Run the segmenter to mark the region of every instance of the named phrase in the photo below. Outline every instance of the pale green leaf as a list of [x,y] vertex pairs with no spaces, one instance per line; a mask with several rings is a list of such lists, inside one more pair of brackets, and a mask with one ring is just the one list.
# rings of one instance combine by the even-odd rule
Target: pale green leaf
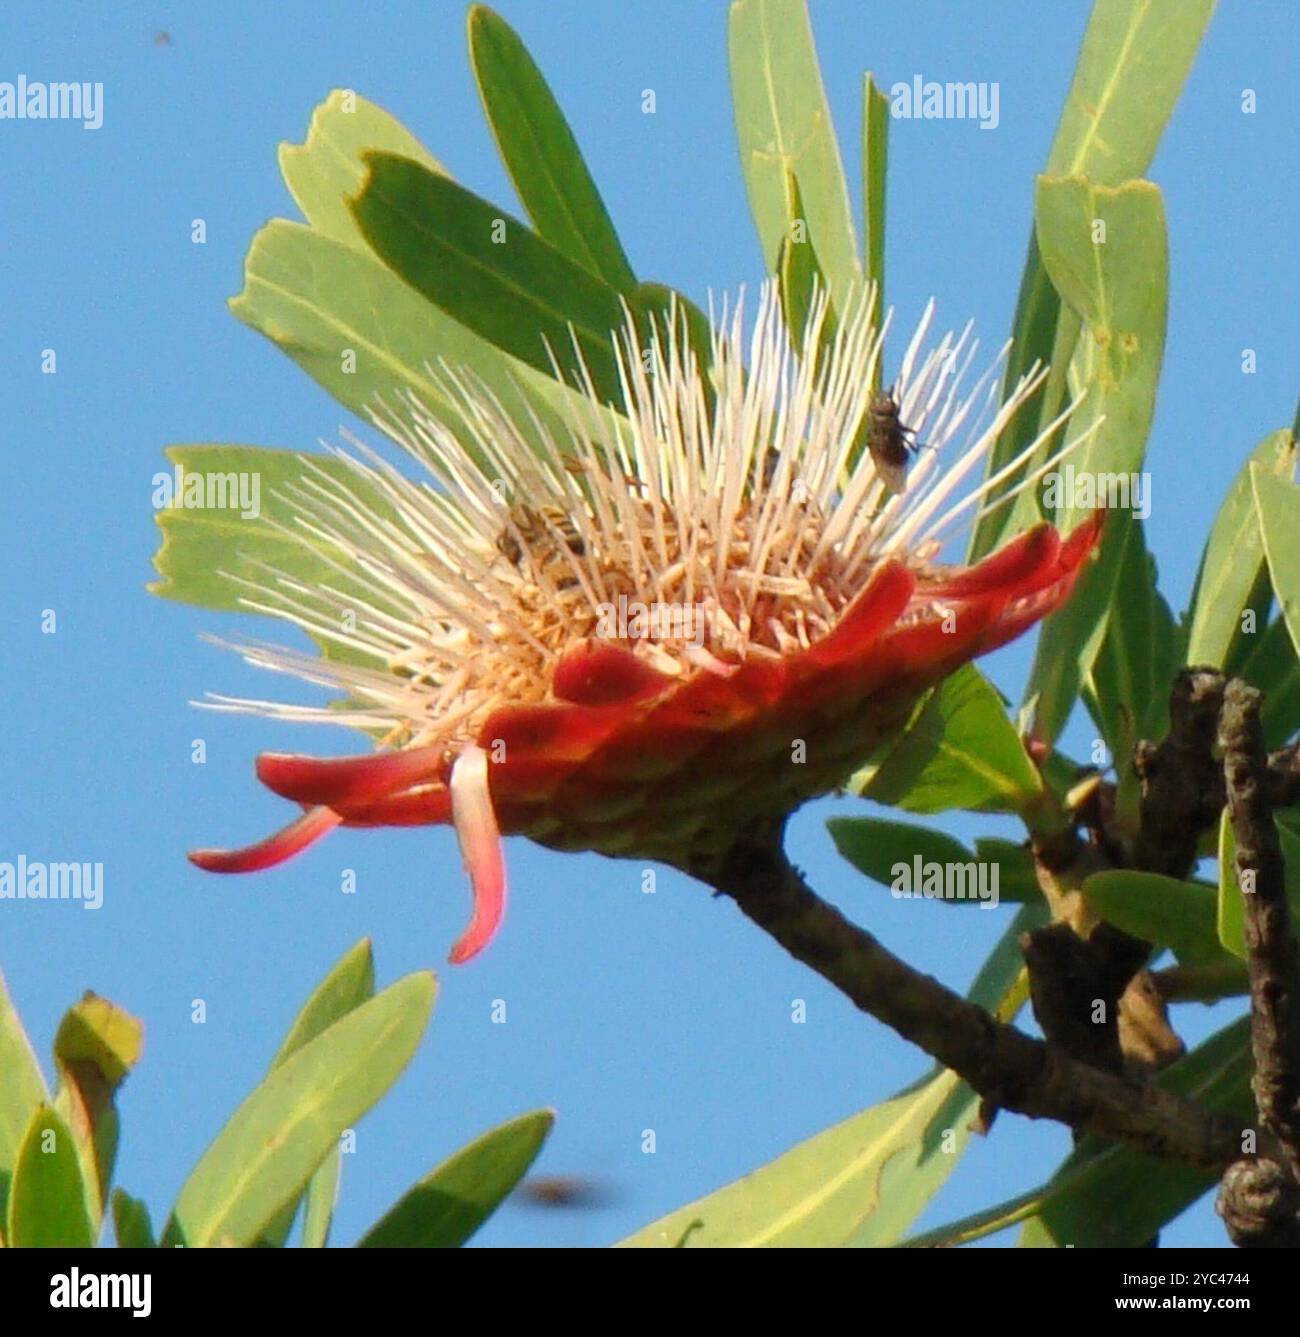
[[245,287],[229,304],[235,316],[273,341],[342,405],[363,418],[382,407],[404,422],[411,417],[405,396],[413,396],[474,454],[473,440],[443,375],[446,368],[468,377],[496,397],[525,440],[540,450],[545,440],[532,415],[553,439],[567,440],[561,410],[577,398],[574,391],[496,347],[427,300],[377,258],[294,222],[275,218],[256,234],[245,260]]
[[[1143,181],[1110,190],[1080,178],[1040,178],[1035,214],[1043,261],[1058,293],[1084,325],[1071,365],[1071,389],[1087,395],[1070,420],[1071,434],[1096,429],[1047,479],[1044,494],[1062,531],[1074,529],[1103,501],[1115,503],[1102,536],[1102,557],[1083,569],[1073,598],[1044,621],[1024,700],[1034,707],[1036,735],[1052,743],[1062,728],[1100,646],[1120,567],[1120,554],[1139,499],[1132,482],[1147,483],[1141,469],[1162,360],[1165,333],[1168,260],[1164,215],[1158,189]],[[1107,498],[1097,494],[1097,479],[1124,479]]]
[[353,247],[364,249],[366,244],[347,205],[347,198],[356,192],[366,174],[361,155],[367,148],[388,151],[412,159],[433,171],[444,172],[444,168],[399,121],[352,90],[336,89],[314,109],[304,144],[284,143],[279,146],[279,166],[287,187],[308,223],[318,232]]
[[409,1061],[427,1024],[435,993],[434,978],[426,972],[407,976],[333,1023],[272,1071],[238,1108],[200,1160],[181,1190],[162,1242],[193,1247],[252,1244],[287,1205],[294,1201],[343,1131],[353,1125],[390,1087]]
[[[338,961],[300,1010],[270,1065],[271,1072],[336,1021],[372,997],[374,990],[374,966],[370,939],[362,938]],[[304,1247],[324,1247],[307,1243],[307,1236],[327,1236],[341,1165],[337,1144],[330,1151],[312,1177],[307,1189],[307,1218],[304,1223]],[[295,1200],[265,1230],[259,1243],[271,1247],[282,1247],[289,1233],[299,1205]]]
[[[1214,0],[1097,0],[1093,7],[1045,169],[1049,175],[1082,175],[1102,186],[1115,187],[1145,174],[1185,81],[1214,6]],[[1004,433],[987,460],[986,475],[992,477],[1023,451],[1064,406],[1065,376],[1080,328],[1077,316],[1062,307],[1045,270],[1036,237],[1031,235],[1012,331],[1013,344],[1004,381],[1004,397],[1035,361],[1049,364],[1054,372],[1047,386]],[[967,560],[975,561],[1040,518],[1035,491],[1028,488],[1012,505],[992,512],[973,528]],[[995,491],[995,496],[1014,487],[1050,447],[1045,447]]]
[[846,312],[863,281],[844,172],[820,74],[804,0],[734,0],[730,11],[728,37],[733,105],[741,164],[767,270],[777,274],[781,247],[796,216],[791,213],[786,173],[793,173],[800,183],[808,230],[816,241],[820,261],[836,308]]

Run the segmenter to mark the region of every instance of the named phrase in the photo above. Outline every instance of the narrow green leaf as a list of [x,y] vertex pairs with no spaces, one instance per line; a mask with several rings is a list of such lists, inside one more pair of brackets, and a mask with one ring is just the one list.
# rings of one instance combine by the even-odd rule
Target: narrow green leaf
[[470,58],[482,104],[507,173],[538,234],[558,250],[619,291],[631,293],[637,282],[607,211],[570,128],[542,74],[517,34],[502,18],[485,5],[474,4],[467,15]]
[[577,374],[579,352],[603,400],[622,403],[612,338],[626,323],[616,291],[491,203],[409,160],[377,151],[365,154],[370,174],[350,206],[367,241],[383,261],[424,298],[498,348],[542,372],[552,371],[552,358],[567,378]]
[[[306,1044],[338,1020],[372,997],[374,992],[374,966],[370,939],[363,938],[344,954],[302,1007],[270,1065],[272,1072]],[[313,1175],[306,1192],[308,1210],[304,1225],[304,1247],[321,1247],[307,1244],[307,1235],[327,1235],[338,1183],[341,1162],[336,1144]],[[259,1243],[268,1247],[281,1247],[287,1239],[299,1206],[296,1199],[265,1230]]]
[[[896,1096],[827,1129],[741,1179],[654,1222],[620,1243],[625,1247],[753,1247],[884,1246],[898,1241],[953,1169],[967,1141],[979,1102],[974,1093],[949,1070],[939,1069]],[[971,990],[971,999],[1009,1019],[1024,1000],[1019,935],[1045,921],[1044,907],[1023,907],[998,943]]]
[[[936,898],[958,904],[978,904],[991,908],[1002,902],[1018,902],[1036,899],[1040,894],[1032,875],[1031,861],[1026,851],[1005,841],[981,841],[974,853],[947,834],[912,824],[865,818],[831,818],[826,824],[839,853],[860,871],[886,887],[906,890],[925,886],[915,867],[916,859],[924,866],[940,865],[948,871],[947,894]],[[982,901],[977,892],[986,885],[997,894]]]
[[538,1110],[501,1124],[458,1151],[410,1189],[360,1241],[357,1247],[374,1248],[395,1247],[444,1248],[461,1246],[473,1235],[518,1183],[536,1158],[554,1123],[554,1110]]
[[[1278,617],[1252,637],[1242,637],[1250,646],[1235,673],[1262,692],[1261,723],[1266,747],[1271,750],[1282,746],[1300,727],[1300,660],[1283,617]],[[1189,654],[1188,663],[1195,663]]]
[[1256,446],[1236,477],[1220,507],[1203,550],[1190,604],[1190,624],[1186,663],[1224,668],[1237,641],[1242,637],[1242,615],[1265,562],[1252,480],[1252,465],[1258,465],[1269,475],[1289,482],[1294,474],[1296,451],[1291,432],[1283,430],[1268,435]]
[[74,1135],[60,1116],[50,1105],[39,1104],[32,1115],[19,1150],[10,1191],[6,1237],[10,1248],[88,1248],[95,1243],[96,1231],[86,1207],[86,1189]]
[[[1145,173],[1182,88],[1213,8],[1214,0],[1097,0],[1093,8],[1045,169],[1049,175],[1082,175],[1102,186],[1116,187]],[[1013,344],[1004,381],[1004,397],[1035,361],[1052,365],[1053,377],[1046,389],[1021,412],[987,458],[986,475],[991,477],[1018,456],[1063,407],[1064,371],[1071,360],[1079,330],[1077,316],[1063,310],[1043,265],[1036,238],[1031,234],[1012,331]],[[1028,489],[1010,506],[993,511],[973,528],[967,560],[975,561],[1039,518],[1033,489]],[[1045,454],[1039,454],[994,491],[994,497],[1014,487]]]
[[[1215,1183],[1215,1177],[1177,1162],[1140,1154],[1129,1148],[1087,1137],[1044,1188],[1042,1211],[1022,1229],[1020,1247],[1093,1247],[1134,1248],[1144,1246],[1165,1225]],[[1241,1018],[1220,1031],[1158,1075],[1155,1083],[1195,1101],[1207,1109],[1247,1120],[1255,1114],[1249,1085],[1252,1068],[1249,1043],[1249,1018]]]
[[[792,346],[802,350],[808,323],[818,294],[828,294],[826,280],[817,257],[814,240],[805,226],[795,230],[783,240],[777,264],[778,285],[784,320]],[[826,349],[833,343],[838,322],[832,305],[824,315],[819,348]],[[803,218],[803,206],[797,179],[791,171],[787,178],[793,218]]]
[[1139,782],[1131,761],[1140,739],[1163,737],[1167,723],[1167,704],[1171,680],[1183,657],[1180,631],[1157,587],[1156,565],[1146,548],[1142,522],[1134,517],[1125,525],[1113,600],[1106,615],[1104,637],[1083,684],[1083,699],[1109,747],[1119,779],[1117,805],[1126,829],[1135,829]]
[[1030,760],[996,690],[973,666],[967,665],[948,677],[931,695],[910,724],[904,736],[880,764],[857,773],[847,787],[862,796],[915,813],[929,814],[959,808],[987,811],[1021,812],[1035,803],[1043,792],[1041,776]]
[[1216,891],[1210,886],[1132,870],[1114,870],[1095,874],[1087,878],[1082,887],[1089,904],[1102,918],[1134,936],[1172,950],[1183,965],[1196,966],[1221,962],[1224,957],[1216,929]]
[[111,1197],[111,1210],[116,1241],[119,1248],[155,1248],[156,1244],[148,1210],[144,1202],[133,1197],[120,1188],[114,1188]]
[[[957,1247],[983,1238],[1026,1220],[1037,1214],[1047,1199],[1048,1191],[1045,1186],[1040,1186],[1021,1195],[953,1222],[899,1242],[897,1247],[917,1249]],[[1072,1180],[1061,1180],[1063,1186],[1069,1184]]]
[[10,1184],[22,1144],[37,1106],[48,1100],[47,1088],[36,1057],[8,992],[4,977],[0,973],[0,1225],[6,1220]]
[[[1034,705],[1035,733],[1048,743],[1056,740],[1100,647],[1120,567],[1120,552],[1136,510],[1151,499],[1136,492],[1150,480],[1140,473],[1164,350],[1168,260],[1164,214],[1158,190],[1147,182],[1132,182],[1114,190],[1077,178],[1039,178],[1036,207],[1037,228],[1044,263],[1059,294],[1085,325],[1071,364],[1071,383],[1088,394],[1069,422],[1072,434],[1097,426],[1090,437],[1051,473],[1044,492],[1060,529],[1071,530],[1104,500],[1124,506],[1112,510],[1102,540],[1102,557],[1083,571],[1074,597],[1044,622],[1024,699]],[[1124,479],[1124,490],[1098,496],[1098,479]]]
[[341,1153],[337,1143],[310,1179],[306,1193],[301,1247],[308,1248],[323,1248],[327,1246],[341,1174]]
[[366,149],[384,150],[409,158],[438,173],[446,170],[399,121],[352,90],[336,89],[314,109],[304,144],[283,143],[279,146],[279,168],[289,191],[309,224],[321,234],[362,250],[366,246],[346,201],[360,186],[366,172],[361,155]]
[[863,282],[843,168],[820,75],[804,0],[734,0],[730,11],[728,37],[733,104],[741,162],[751,208],[768,270],[777,274],[781,247],[793,220],[785,174],[792,171],[800,183],[809,231],[815,239],[833,303],[844,312]]
[[[1244,908],[1243,897],[1249,893],[1243,890],[1236,865],[1236,843],[1229,812],[1225,807],[1221,815],[1218,837],[1218,854],[1219,876],[1217,910],[1217,933],[1224,949],[1243,962],[1249,957],[1245,937]],[[1286,814],[1278,814],[1275,819],[1283,858],[1286,893],[1293,921],[1300,922],[1300,830]]]
[[407,976],[333,1023],[283,1062],[245,1100],[217,1136],[183,1186],[163,1238],[164,1247],[178,1243],[190,1247],[252,1244],[287,1205],[294,1201],[339,1136],[381,1097],[409,1062],[427,1023],[436,991],[433,976],[424,972]]
[[1296,650],[1300,655],[1300,546],[1295,540],[1300,527],[1300,488],[1277,477],[1258,463],[1249,465],[1258,522],[1274,594]]
[[1219,877],[1217,901],[1217,936],[1223,948],[1241,961],[1247,957],[1244,933],[1244,910],[1235,861],[1236,853],[1235,838],[1229,812],[1226,807],[1221,814],[1218,839],[1218,861]]
[[887,164],[888,158],[889,99],[887,94],[875,84],[872,72],[864,73],[862,127],[862,174],[864,209],[864,251],[867,282],[874,285],[876,312],[885,312],[884,290]]
[[374,993],[374,967],[372,946],[369,938],[362,938],[343,955],[313,992],[300,1010],[270,1065],[271,1072],[338,1020],[371,998]]

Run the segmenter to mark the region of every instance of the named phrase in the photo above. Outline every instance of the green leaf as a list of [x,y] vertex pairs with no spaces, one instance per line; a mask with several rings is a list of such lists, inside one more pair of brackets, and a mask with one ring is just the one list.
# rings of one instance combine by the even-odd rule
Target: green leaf
[[34,1111],[39,1105],[48,1100],[47,1088],[37,1060],[9,994],[2,974],[0,974],[0,1225],[6,1220],[11,1178]]
[[271,1063],[271,1072],[334,1023],[374,996],[374,968],[372,946],[369,938],[362,938],[345,953],[317,987],[300,1010]]
[[544,1109],[520,1116],[489,1131],[455,1153],[407,1192],[359,1242],[358,1247],[447,1248],[463,1245],[517,1185],[537,1156],[554,1123],[554,1110]]
[[42,1103],[35,1109],[22,1140],[13,1175],[8,1208],[7,1242],[10,1248],[85,1248],[93,1246],[97,1232],[86,1207],[87,1194],[74,1135],[53,1107]]
[[[371,998],[374,992],[374,966],[370,939],[363,938],[344,954],[302,1007],[270,1065],[272,1073],[295,1053],[335,1022]],[[335,1144],[312,1177],[307,1189],[308,1217],[304,1224],[304,1247],[324,1247],[306,1244],[307,1234],[327,1236],[342,1162]],[[259,1243],[267,1247],[282,1247],[288,1236],[299,1205],[296,1199],[268,1226]]]
[[[271,566],[312,588],[327,584],[344,594],[382,606],[382,600],[368,585],[349,575],[347,555],[318,541],[301,542],[287,536],[278,526],[302,533],[295,521],[298,507],[284,491],[299,484],[314,468],[347,487],[380,515],[391,515],[391,505],[376,489],[366,487],[351,469],[331,457],[243,446],[195,445],[169,447],[166,453],[171,463],[184,471],[182,477],[200,475],[247,476],[256,480],[260,495],[259,514],[246,519],[238,508],[169,505],[155,515],[164,540],[153,561],[161,579],[149,587],[159,596],[226,611],[247,611],[240,599],[255,597],[240,580],[266,585],[269,578],[263,566]],[[324,654],[335,659],[359,658],[356,652],[322,635],[316,638]]]
[[730,11],[728,36],[732,94],[740,156],[751,208],[768,270],[777,274],[781,247],[796,216],[791,214],[786,173],[794,173],[800,184],[809,232],[815,239],[833,303],[844,312],[863,283],[844,173],[817,62],[809,20],[803,0],[734,0]]
[[111,1208],[115,1236],[118,1248],[157,1248],[148,1210],[144,1202],[133,1197],[120,1188],[114,1188],[111,1197]]
[[[1215,0],[1097,0],[1093,8],[1045,169],[1049,175],[1084,175],[1099,185],[1113,187],[1145,174],[1189,71]],[[989,478],[1017,457],[1063,407],[1064,372],[1070,362],[1079,330],[1077,318],[1061,306],[1045,270],[1036,237],[1031,234],[1012,332],[1013,344],[1004,381],[1004,397],[1036,360],[1053,366],[1052,382],[1019,415],[991,452],[985,470]],[[1033,488],[1025,490],[1012,506],[994,511],[974,526],[967,561],[976,561],[1040,517]],[[1045,454],[1040,453],[995,490],[994,497],[1012,489]]]
[[1261,724],[1266,747],[1271,750],[1281,747],[1300,727],[1300,661],[1283,617],[1274,619],[1261,633],[1256,633],[1235,674],[1262,691]]
[[1300,655],[1300,545],[1295,541],[1300,522],[1300,489],[1288,481],[1283,481],[1253,461],[1249,466],[1259,528],[1275,597],[1296,651]]
[[[1087,1137],[1042,1190],[1042,1209],[1020,1234],[1020,1247],[1092,1247],[1135,1248],[1145,1245],[1159,1230],[1214,1184],[1216,1177],[1178,1162],[1143,1155],[1130,1148]],[[1242,1018],[1219,1032],[1155,1077],[1156,1084],[1194,1101],[1207,1109],[1243,1119],[1253,1118],[1248,1018]]]
[[490,8],[476,3],[467,13],[470,57],[482,104],[507,173],[538,234],[555,248],[618,291],[630,293],[638,284],[606,209],[569,126],[541,72],[515,31]]
[[1167,701],[1173,676],[1182,659],[1181,634],[1158,588],[1155,562],[1146,549],[1142,522],[1134,517],[1124,527],[1113,601],[1106,615],[1104,637],[1083,686],[1083,700],[1110,748],[1118,777],[1117,809],[1128,817],[1127,829],[1135,829],[1139,781],[1131,762],[1139,740],[1163,736],[1167,722]]
[[1027,754],[995,688],[972,666],[967,664],[948,677],[926,700],[900,741],[878,766],[858,772],[848,783],[852,791],[880,803],[923,815],[959,808],[987,811],[1021,812],[1033,805],[1043,793],[1042,779]]
[[1172,950],[1184,966],[1196,966],[1223,961],[1224,957],[1216,929],[1216,891],[1210,886],[1132,870],[1112,870],[1091,875],[1083,883],[1083,891],[1090,905],[1102,918],[1134,936]]
[[1257,445],[1235,478],[1217,514],[1204,548],[1191,597],[1187,664],[1224,668],[1242,633],[1242,616],[1265,562],[1252,479],[1253,466],[1258,465],[1266,474],[1290,482],[1294,473],[1296,451],[1291,432],[1283,430],[1268,435]]
[[495,395],[524,438],[540,450],[545,440],[530,418],[533,413],[550,436],[567,441],[561,411],[576,395],[553,378],[508,355],[424,298],[374,256],[298,224],[275,218],[256,234],[245,260],[245,289],[229,302],[233,315],[274,342],[345,407],[364,418],[382,406],[404,422],[411,418],[404,395],[412,395],[474,453],[473,438],[442,380],[427,369],[445,366],[467,375]]
[[[817,257],[813,237],[806,227],[800,234],[792,233],[783,240],[777,264],[778,285],[785,325],[793,348],[802,350],[806,329],[819,293],[828,294],[825,277]],[[819,359],[834,342],[838,321],[832,304],[825,313],[819,339]],[[787,182],[793,216],[802,217],[803,209],[798,182],[793,173],[789,173]]]
[[875,286],[875,304],[877,313],[884,313],[884,271],[889,110],[889,99],[886,93],[875,84],[872,72],[864,73],[862,127],[862,172],[864,211],[864,249],[867,281]]
[[327,1246],[341,1174],[341,1152],[336,1144],[309,1181],[305,1202],[302,1236],[302,1248],[323,1248]]
[[[670,333],[679,338],[683,327],[696,361],[697,370],[703,371],[712,365],[712,333],[709,319],[699,307],[677,290],[658,282],[639,283],[626,299],[643,341],[643,349],[651,332],[657,333],[663,347],[667,348]],[[711,411],[715,395],[713,385],[705,378],[701,379],[701,390]],[[584,417],[590,417],[590,408],[584,410]]]
[[347,206],[347,198],[357,191],[366,173],[361,155],[367,148],[388,151],[411,159],[438,173],[446,171],[415,137],[388,113],[351,90],[336,89],[314,109],[305,142],[301,145],[284,142],[279,147],[279,165],[285,183],[308,223],[320,233],[361,250],[366,245]]
[[[899,1094],[816,1135],[743,1178],[660,1219],[621,1242],[621,1247],[756,1247],[882,1246],[897,1242],[951,1172],[965,1146],[979,1104],[976,1095],[949,1070],[939,1069]],[[998,943],[971,990],[971,999],[1009,1019],[1024,1000],[1019,935],[1045,922],[1045,907],[1023,907]]]
[[997,900],[981,901],[977,896],[941,898],[952,903],[989,905],[1037,899],[1040,894],[1032,872],[1032,862],[1027,851],[1006,841],[980,840],[974,853],[947,834],[911,824],[866,818],[831,818],[826,824],[839,853],[860,871],[890,889],[903,877],[906,887],[922,885],[913,872],[915,858],[924,864],[957,865],[969,871],[972,894],[978,885],[974,872],[979,865],[988,865]]
[[407,1065],[427,1024],[437,987],[431,974],[423,972],[405,977],[333,1023],[274,1069],[238,1108],[200,1160],[182,1188],[163,1238],[164,1246],[179,1244],[191,1247],[251,1245],[287,1205],[293,1202],[340,1135],[380,1098]]
[[616,405],[622,402],[612,337],[625,327],[625,315],[615,290],[488,201],[409,160],[380,152],[365,154],[370,173],[351,206],[362,231],[375,253],[419,294],[495,346],[545,374],[552,371],[552,358],[567,378],[577,374],[575,343],[602,399]]
[[52,1106],[73,1133],[78,1153],[92,1232],[97,1238],[114,1166],[119,1134],[119,1120],[115,1105],[116,1092],[141,1055],[144,1029],[139,1021],[111,1002],[88,991],[79,1002],[64,1015],[54,1040],[54,1063],[60,1081]]
[[1243,962],[1247,956],[1244,933],[1244,910],[1236,866],[1236,845],[1229,810],[1225,807],[1221,814],[1218,841],[1218,859],[1219,879],[1217,901],[1217,936],[1223,948]]
[[1029,1192],[934,1229],[898,1242],[897,1247],[914,1249],[949,1248],[973,1242],[1031,1218],[1041,1209],[1046,1197],[1046,1187],[1040,1186]]
[[[1243,892],[1236,865],[1236,843],[1229,811],[1226,807],[1221,814],[1218,841],[1219,879],[1217,905],[1217,935],[1224,949],[1243,962],[1249,957],[1245,936],[1243,895],[1250,894]],[[1286,815],[1278,814],[1275,818],[1284,866],[1285,888],[1292,920],[1300,920],[1300,831]]]
[[1184,84],[1216,0],[1096,0],[1049,155],[1047,169],[1051,174],[1085,174],[1103,184],[1114,185],[1142,175],[1149,165]]
[[[1033,705],[1038,737],[1052,743],[1064,724],[1099,648],[1120,567],[1119,557],[1138,497],[1128,483],[1140,474],[1162,360],[1165,330],[1168,257],[1163,210],[1158,189],[1144,181],[1111,189],[1077,178],[1039,178],[1036,209],[1037,228],[1044,264],[1059,294],[1085,326],[1070,367],[1071,386],[1088,392],[1069,422],[1072,434],[1096,426],[1091,436],[1052,472],[1044,495],[1051,503],[1054,479],[1058,479],[1054,521],[1065,532],[1085,519],[1101,498],[1077,490],[1080,481],[1118,478],[1125,480],[1125,490],[1112,497],[1128,503],[1125,509],[1112,509],[1102,539],[1102,558],[1084,569],[1073,597],[1043,623],[1025,700]],[[1098,227],[1104,227],[1104,242],[1094,239]]]

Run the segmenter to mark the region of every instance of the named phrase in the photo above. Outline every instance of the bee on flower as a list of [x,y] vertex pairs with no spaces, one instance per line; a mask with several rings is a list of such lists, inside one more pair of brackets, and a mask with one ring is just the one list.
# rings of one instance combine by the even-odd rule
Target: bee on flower
[[[453,823],[473,890],[473,914],[450,959],[468,961],[494,936],[505,906],[502,834],[520,834],[553,848],[664,862],[699,876],[717,864],[743,828],[836,788],[866,756],[900,733],[920,695],[964,663],[1012,639],[1061,604],[1098,538],[1100,515],[1065,537],[1040,524],[971,568],[941,564],[941,547],[1065,420],[1068,409],[1018,458],[977,486],[972,476],[1046,372],[1035,368],[997,404],[999,359],[963,392],[977,346],[967,329],[926,349],[932,307],[911,338],[890,395],[894,445],[925,435],[906,472],[855,443],[881,433],[877,392],[883,341],[868,293],[819,352],[828,305],[817,298],[798,349],[790,347],[774,286],[765,285],[751,325],[739,303],[713,323],[710,367],[702,368],[674,315],[644,341],[630,319],[617,341],[623,411],[602,404],[588,378],[567,411],[563,438],[512,419],[488,390],[452,368],[441,373],[461,421],[460,436],[416,401],[375,417],[408,459],[407,472],[358,441],[335,452],[346,472],[309,469],[293,491],[297,525],[284,531],[349,575],[348,592],[272,569],[241,600],[247,608],[281,618],[347,654],[323,658],[257,643],[237,647],[248,662],[335,690],[345,704],[306,706],[215,697],[212,705],[281,719],[357,727],[379,742],[375,751],[345,759],[264,753],[256,764],[262,783],[304,809],[285,829],[240,851],[196,850],[192,862],[218,873],[256,871],[286,860],[336,827]],[[693,610],[693,618],[626,624],[612,637],[601,611],[625,603]]]

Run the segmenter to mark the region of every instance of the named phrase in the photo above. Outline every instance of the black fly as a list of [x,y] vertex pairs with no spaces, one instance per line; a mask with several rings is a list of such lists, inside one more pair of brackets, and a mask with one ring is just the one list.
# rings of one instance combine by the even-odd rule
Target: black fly
[[889,489],[900,495],[906,487],[906,472],[911,454],[919,449],[914,430],[902,422],[898,404],[891,390],[878,392],[874,397],[868,412],[866,444],[877,471]]

